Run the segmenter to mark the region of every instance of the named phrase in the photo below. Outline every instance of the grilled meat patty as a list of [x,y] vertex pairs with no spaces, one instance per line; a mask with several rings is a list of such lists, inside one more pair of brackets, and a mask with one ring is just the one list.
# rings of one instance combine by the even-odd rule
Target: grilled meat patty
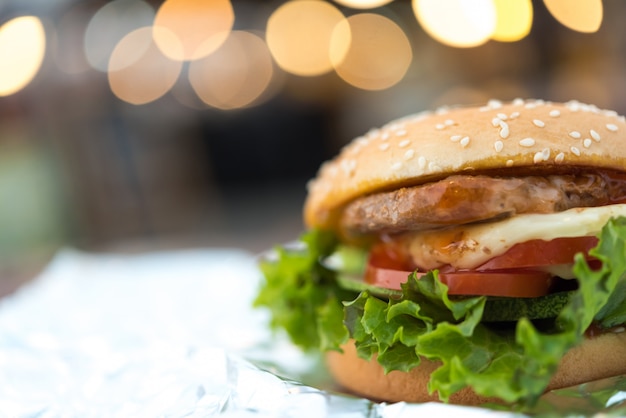
[[608,177],[598,173],[582,173],[570,175],[533,176],[517,177],[494,177],[483,175],[455,175],[436,182],[374,194],[356,199],[345,208],[341,222],[347,232],[352,234],[391,233],[405,231],[416,231],[483,221],[527,213],[554,213],[577,207],[603,206],[612,203],[626,195],[625,183],[611,181]]

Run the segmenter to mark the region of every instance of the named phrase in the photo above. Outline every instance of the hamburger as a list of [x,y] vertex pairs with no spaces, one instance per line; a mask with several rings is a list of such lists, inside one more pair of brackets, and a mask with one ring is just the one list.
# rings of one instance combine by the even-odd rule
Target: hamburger
[[378,401],[443,402],[472,405],[491,401],[532,406],[544,392],[626,372],[626,121],[618,113],[575,101],[560,103],[518,99],[511,102],[490,101],[485,106],[441,108],[395,120],[348,143],[334,159],[323,164],[309,185],[303,213],[307,229],[296,242],[277,247],[260,265],[266,279],[254,304],[270,308],[273,327],[285,329],[295,345],[324,352],[330,373],[344,390]]

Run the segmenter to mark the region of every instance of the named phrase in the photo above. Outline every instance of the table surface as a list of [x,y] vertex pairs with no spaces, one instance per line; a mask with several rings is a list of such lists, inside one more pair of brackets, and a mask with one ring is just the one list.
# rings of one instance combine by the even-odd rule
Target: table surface
[[320,370],[319,357],[306,355],[289,343],[285,337],[269,332],[267,311],[251,308],[261,277],[256,265],[256,257],[248,251],[228,249],[204,249],[165,251],[139,254],[90,254],[69,249],[59,252],[38,276],[0,302],[0,416],[15,417],[105,416],[109,417],[166,416],[299,416],[402,417],[420,412],[428,415],[453,412],[469,416],[494,415],[494,411],[437,404],[378,404],[319,388],[304,380],[315,370]]

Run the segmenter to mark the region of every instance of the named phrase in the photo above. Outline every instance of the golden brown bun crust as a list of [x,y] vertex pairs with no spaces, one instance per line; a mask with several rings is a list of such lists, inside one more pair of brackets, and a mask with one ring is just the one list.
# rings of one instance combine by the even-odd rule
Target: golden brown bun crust
[[447,176],[454,173],[526,167],[576,166],[626,170],[626,120],[617,113],[577,102],[556,103],[518,100],[504,104],[493,100],[486,106],[443,109],[430,113],[424,113],[399,119],[354,140],[333,160],[321,165],[317,178],[309,183],[309,194],[304,206],[304,220],[308,227],[333,227],[341,207],[354,198],[380,190],[387,190],[406,185],[416,185]]
[[[394,371],[385,375],[382,368],[375,360],[367,361],[357,356],[354,344],[351,342],[343,346],[345,353],[329,352],[326,357],[329,370],[339,384],[352,393],[378,401],[397,402],[418,402],[439,401],[438,395],[428,395],[427,386],[430,374],[441,364],[424,359],[420,365],[409,372]],[[567,387],[607,377],[626,374],[626,332],[606,333],[591,339],[587,339],[579,346],[569,351],[562,360],[558,370],[551,380],[548,390]],[[449,403],[464,405],[478,405],[488,402],[503,402],[497,399],[481,397],[467,388],[452,395]]]

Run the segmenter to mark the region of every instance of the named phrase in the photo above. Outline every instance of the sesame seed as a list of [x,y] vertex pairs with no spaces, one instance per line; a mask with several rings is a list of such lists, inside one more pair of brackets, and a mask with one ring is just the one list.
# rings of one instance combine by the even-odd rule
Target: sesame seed
[[583,145],[585,148],[589,148],[592,144],[592,140],[589,138],[585,138],[583,141]]
[[591,137],[596,141],[600,141],[601,138],[598,132],[592,129],[591,128],[590,133]]
[[610,131],[615,132],[618,130],[618,126],[614,124],[606,124],[606,128]]
[[543,161],[544,160],[542,152],[536,152],[533,159],[534,163],[538,163]]
[[412,149],[410,149],[405,152],[404,157],[407,160],[409,160],[413,158],[415,154],[415,151]]
[[536,119],[534,119],[533,122],[534,125],[538,127],[544,127],[545,125],[545,124],[542,120]]
[[549,116],[553,117],[557,117],[560,116],[560,111],[555,109],[549,112]]
[[576,155],[576,156],[580,156],[581,155],[580,150],[576,147],[572,146],[570,149],[572,153]]
[[570,133],[569,131],[569,136],[576,139],[579,139],[581,136],[580,132],[576,131],[571,131]]
[[545,147],[542,151],[536,152],[533,159],[534,163],[539,163],[543,161],[547,161],[549,159],[550,155],[550,149]]
[[514,161],[512,160],[507,160],[506,165],[508,167],[510,167],[514,165]]
[[336,177],[339,171],[338,167],[334,164],[329,163],[325,163],[322,168],[322,171],[326,171],[332,177]]
[[409,145],[411,141],[409,140],[404,140],[402,141],[397,145],[401,148],[403,148]]
[[346,175],[351,176],[353,175],[356,168],[356,160],[342,160],[340,164],[341,164],[341,168],[344,172]]
[[518,106],[522,105],[524,104],[524,100],[520,98],[517,98],[513,100],[512,104]]
[[496,117],[494,117],[491,122],[494,127],[498,127],[502,121],[500,118]]
[[509,127],[507,123],[503,122],[501,122],[501,129],[499,133],[500,137],[504,139],[508,138],[510,133]]
[[520,116],[520,112],[516,112],[518,111],[511,113],[510,118],[512,119],[516,118]]
[[537,104],[533,103],[527,103],[523,106],[527,109],[533,109],[537,107]]
[[535,140],[532,138],[525,138],[519,141],[519,145],[520,145],[524,147],[531,147],[535,145]]
[[420,156],[418,159],[418,166],[420,169],[424,169],[426,165],[426,160],[424,156]]
[[509,117],[506,114],[502,113],[498,113],[496,116],[500,119],[503,120],[505,120]]
[[396,136],[403,136],[407,135],[407,131],[404,129],[400,129],[402,130],[397,130],[395,133]]
[[468,146],[470,141],[470,139],[467,135],[460,140],[461,147],[462,146],[464,148]]
[[497,109],[502,107],[502,102],[498,100],[493,99],[488,101],[488,106],[493,109]]
[[449,126],[454,125],[454,121],[450,119],[448,119],[444,121],[444,125]]
[[435,126],[437,130],[443,130],[445,127],[445,125],[443,124],[438,124]]
[[400,169],[401,167],[402,169],[402,162],[397,162],[393,164],[392,163],[391,170],[395,171]]
[[556,163],[560,163],[564,161],[565,154],[562,152],[560,152],[560,153],[556,155],[555,160]]
[[382,143],[379,147],[380,150],[383,151],[387,151],[385,150],[389,149],[389,144],[388,142],[386,143]]
[[579,111],[581,107],[579,102],[575,101],[570,101],[566,103],[566,105],[570,111],[574,112],[578,112]]
[[441,170],[440,167],[433,162],[430,162],[428,165],[428,170],[432,172],[439,171]]
[[361,147],[369,144],[370,140],[368,138],[364,137],[360,137],[356,139],[355,139],[354,143],[359,147]]
[[450,137],[450,140],[453,142],[457,142],[463,137],[460,135],[454,135]]
[[502,141],[496,141],[494,144],[495,151],[499,153],[500,152],[502,151],[504,145]]
[[383,133],[380,138],[384,141],[389,139],[390,135],[389,136],[389,131],[388,133],[387,131]]

